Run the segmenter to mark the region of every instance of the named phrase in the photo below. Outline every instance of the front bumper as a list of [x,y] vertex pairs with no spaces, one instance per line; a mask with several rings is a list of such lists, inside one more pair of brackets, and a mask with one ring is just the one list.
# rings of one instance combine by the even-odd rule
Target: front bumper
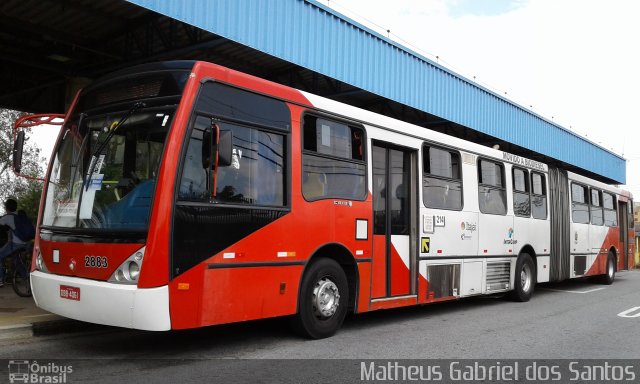
[[[88,322],[106,325],[144,330],[159,331],[171,330],[169,307],[169,293],[168,286],[164,286],[155,288],[141,289],[134,285],[124,285],[73,277],[56,275],[35,271],[31,275],[31,285],[34,299],[37,306],[48,311],[65,317]],[[80,301],[60,298],[60,285],[72,286],[80,289]]]

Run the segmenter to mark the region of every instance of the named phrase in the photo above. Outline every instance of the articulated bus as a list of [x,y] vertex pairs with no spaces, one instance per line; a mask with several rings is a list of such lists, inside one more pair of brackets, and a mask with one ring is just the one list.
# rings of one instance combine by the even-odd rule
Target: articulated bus
[[477,295],[510,295],[517,301],[529,301],[537,283],[591,276],[611,285],[617,271],[634,267],[632,197],[629,193],[563,169],[426,129],[206,62],[168,62],[134,67],[100,79],[80,92],[67,113],[48,170],[43,191],[31,277],[34,298],[39,307],[65,317],[108,325],[155,331],[190,328],[280,316],[290,316],[296,329],[311,339],[334,335],[347,314],[445,301]]

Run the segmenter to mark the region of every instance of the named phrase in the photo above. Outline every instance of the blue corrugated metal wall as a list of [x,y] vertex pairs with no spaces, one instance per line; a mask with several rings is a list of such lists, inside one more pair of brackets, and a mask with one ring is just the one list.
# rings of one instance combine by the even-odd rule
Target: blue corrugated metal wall
[[190,0],[176,1],[154,0],[128,0],[131,2],[304,67],[384,97],[418,109],[604,176],[624,184],[626,165],[624,159],[547,120],[452,72],[317,2],[310,0]]

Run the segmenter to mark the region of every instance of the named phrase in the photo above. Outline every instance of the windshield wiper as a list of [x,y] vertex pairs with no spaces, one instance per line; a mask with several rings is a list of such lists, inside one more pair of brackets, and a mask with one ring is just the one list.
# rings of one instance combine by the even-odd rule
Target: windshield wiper
[[100,144],[92,154],[86,177],[84,178],[83,183],[86,189],[84,190],[88,190],[90,177],[94,173],[94,169],[97,163],[97,160],[99,155],[112,138],[117,130],[131,117],[133,113],[147,106],[143,102],[138,102],[133,105],[119,121],[109,131],[108,135]]
[[[81,157],[82,151],[87,141],[88,137],[87,135],[83,140],[74,159],[73,159],[71,164],[72,172],[72,177],[70,185],[74,185],[78,172],[78,162]],[[85,117],[87,116],[85,112],[80,113],[78,118],[78,122],[76,126],[76,130],[79,131],[82,126]],[[68,128],[67,129],[64,134],[62,141],[66,140],[67,136],[73,130]]]

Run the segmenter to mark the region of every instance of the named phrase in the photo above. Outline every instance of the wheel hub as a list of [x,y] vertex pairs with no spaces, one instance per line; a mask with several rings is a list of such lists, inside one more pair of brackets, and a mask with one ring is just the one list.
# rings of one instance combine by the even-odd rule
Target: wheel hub
[[524,292],[528,292],[531,287],[532,283],[532,272],[530,266],[525,264],[522,269],[521,272],[520,276],[521,280],[521,285],[522,289]]
[[328,278],[325,277],[319,280],[314,287],[312,300],[314,313],[318,318],[325,319],[333,316],[336,312],[339,305],[339,301],[340,297],[339,290],[336,284]]

